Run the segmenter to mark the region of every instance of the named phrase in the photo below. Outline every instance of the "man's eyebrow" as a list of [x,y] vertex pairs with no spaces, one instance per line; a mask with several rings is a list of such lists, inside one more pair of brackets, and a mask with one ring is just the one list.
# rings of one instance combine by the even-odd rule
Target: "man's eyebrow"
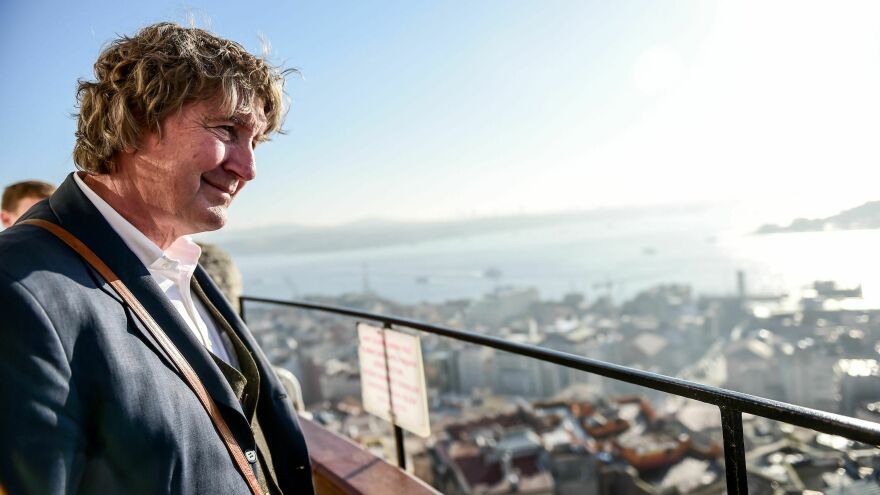
[[244,119],[237,115],[228,116],[227,119],[237,125],[245,127],[253,127],[256,123],[256,119]]
[[208,118],[208,121],[218,122],[219,121],[229,121],[236,125],[249,128],[254,128],[260,125],[264,125],[267,123],[263,120],[259,120],[253,117],[249,118],[244,117],[240,114],[234,114],[232,115],[219,115]]
[[227,121],[232,123],[237,126],[243,127],[252,130],[259,126],[260,131],[256,137],[257,141],[262,142],[269,140],[269,136],[265,134],[265,128],[267,124],[266,120],[261,120],[249,115],[246,117],[241,114],[235,114],[231,115],[217,115],[212,117],[208,117],[207,122],[218,122]]
[[265,118],[262,119],[258,118],[252,114],[248,114],[248,118],[246,120],[239,115],[233,115],[230,120],[236,124],[253,130],[255,129],[259,131],[258,134],[261,139],[266,138],[265,133],[268,123]]

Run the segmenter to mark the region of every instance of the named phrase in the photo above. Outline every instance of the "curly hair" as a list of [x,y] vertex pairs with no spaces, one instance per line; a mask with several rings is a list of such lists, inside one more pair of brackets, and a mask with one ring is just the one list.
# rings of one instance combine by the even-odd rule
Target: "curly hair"
[[224,111],[230,113],[248,113],[257,98],[261,99],[267,122],[265,136],[280,131],[285,112],[284,97],[285,76],[294,70],[282,70],[249,53],[238,43],[220,38],[202,29],[169,23],[158,23],[143,28],[132,37],[124,36],[114,41],[99,56],[94,66],[95,81],[78,80],[78,120],[73,159],[79,169],[91,174],[106,174],[114,172],[113,156],[120,151],[138,149],[142,135],[147,132],[161,132],[161,123],[166,116],[195,100],[219,98]]

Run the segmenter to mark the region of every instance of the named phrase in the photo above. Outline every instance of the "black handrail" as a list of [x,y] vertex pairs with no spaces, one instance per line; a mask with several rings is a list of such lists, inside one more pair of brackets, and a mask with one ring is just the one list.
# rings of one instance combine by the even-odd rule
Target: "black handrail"
[[377,321],[385,325],[395,325],[496,349],[583,371],[718,406],[721,413],[729,494],[746,494],[747,490],[742,424],[742,413],[747,413],[829,434],[841,436],[874,446],[880,446],[880,424],[707,385],[532,345],[508,341],[501,338],[394,316],[383,315],[345,307],[248,296],[242,296],[239,301],[243,319],[245,315],[245,302],[266,303]]

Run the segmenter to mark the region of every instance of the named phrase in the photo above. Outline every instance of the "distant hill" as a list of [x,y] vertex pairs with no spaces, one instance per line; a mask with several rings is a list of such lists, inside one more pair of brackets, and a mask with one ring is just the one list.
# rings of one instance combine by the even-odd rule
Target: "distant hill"
[[393,221],[372,219],[328,227],[311,227],[294,225],[233,231],[210,237],[210,242],[215,243],[235,254],[280,253],[308,253],[341,251],[409,244],[506,232],[512,232],[552,226],[594,221],[611,223],[624,219],[637,219],[655,215],[701,211],[706,205],[685,204],[664,207],[660,209],[653,207],[626,207],[570,212],[476,218],[451,221],[419,222]]
[[797,232],[810,232],[834,230],[880,229],[880,201],[872,201],[851,209],[845,210],[835,215],[829,217],[816,219],[798,218],[794,220],[787,226],[771,224],[766,224],[757,229],[756,234],[767,234]]

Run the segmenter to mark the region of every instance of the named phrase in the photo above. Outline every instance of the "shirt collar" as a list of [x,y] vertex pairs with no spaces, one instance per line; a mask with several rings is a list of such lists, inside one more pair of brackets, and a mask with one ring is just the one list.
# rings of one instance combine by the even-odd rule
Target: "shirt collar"
[[74,180],[87,198],[96,208],[129,248],[147,268],[152,270],[192,272],[197,264],[202,249],[191,240],[190,236],[183,236],[177,239],[163,252],[160,248],[129,222],[91,189],[80,177],[78,173],[74,173]]

